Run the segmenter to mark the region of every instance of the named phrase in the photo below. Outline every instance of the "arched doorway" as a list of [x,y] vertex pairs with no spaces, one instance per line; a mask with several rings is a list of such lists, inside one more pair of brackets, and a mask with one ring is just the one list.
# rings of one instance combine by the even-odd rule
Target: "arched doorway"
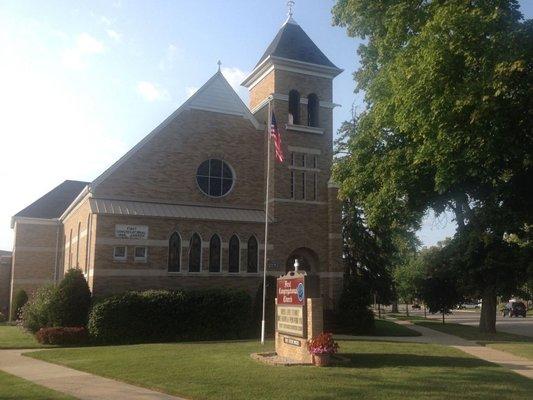
[[300,271],[306,271],[308,275],[314,274],[318,273],[319,269],[318,258],[317,254],[312,250],[308,248],[302,247],[293,251],[287,259],[286,264],[286,272],[293,271],[294,269],[294,263],[295,259],[298,259]]

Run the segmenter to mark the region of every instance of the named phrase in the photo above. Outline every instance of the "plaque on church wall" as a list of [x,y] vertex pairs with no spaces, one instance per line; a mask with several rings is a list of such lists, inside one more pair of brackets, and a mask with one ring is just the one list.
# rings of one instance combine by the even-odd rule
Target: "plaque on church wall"
[[115,225],[115,235],[117,238],[130,239],[148,239],[148,226],[140,225]]

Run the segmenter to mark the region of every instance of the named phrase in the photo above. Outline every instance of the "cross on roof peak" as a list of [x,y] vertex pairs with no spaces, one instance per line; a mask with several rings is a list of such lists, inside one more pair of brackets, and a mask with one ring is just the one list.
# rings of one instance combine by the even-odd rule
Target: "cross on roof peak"
[[295,1],[290,0],[287,2],[288,12],[288,17],[291,18],[292,18],[293,14],[293,10],[295,3]]

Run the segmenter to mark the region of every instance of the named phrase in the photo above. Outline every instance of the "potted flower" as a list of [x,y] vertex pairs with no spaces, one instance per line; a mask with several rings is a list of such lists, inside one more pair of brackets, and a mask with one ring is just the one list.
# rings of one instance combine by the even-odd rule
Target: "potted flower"
[[313,355],[313,363],[317,366],[325,366],[329,365],[330,361],[330,356],[338,351],[338,345],[333,339],[333,335],[330,333],[323,333],[309,340],[307,344],[308,351]]

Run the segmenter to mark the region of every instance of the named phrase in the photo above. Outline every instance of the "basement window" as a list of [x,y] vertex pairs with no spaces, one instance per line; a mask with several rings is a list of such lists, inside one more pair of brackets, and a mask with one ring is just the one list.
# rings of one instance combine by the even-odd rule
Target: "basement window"
[[116,246],[114,247],[113,256],[114,260],[119,261],[125,261],[127,258],[127,247],[125,246]]
[[147,260],[147,247],[143,246],[136,246],[134,250],[134,261],[137,262],[146,262]]

